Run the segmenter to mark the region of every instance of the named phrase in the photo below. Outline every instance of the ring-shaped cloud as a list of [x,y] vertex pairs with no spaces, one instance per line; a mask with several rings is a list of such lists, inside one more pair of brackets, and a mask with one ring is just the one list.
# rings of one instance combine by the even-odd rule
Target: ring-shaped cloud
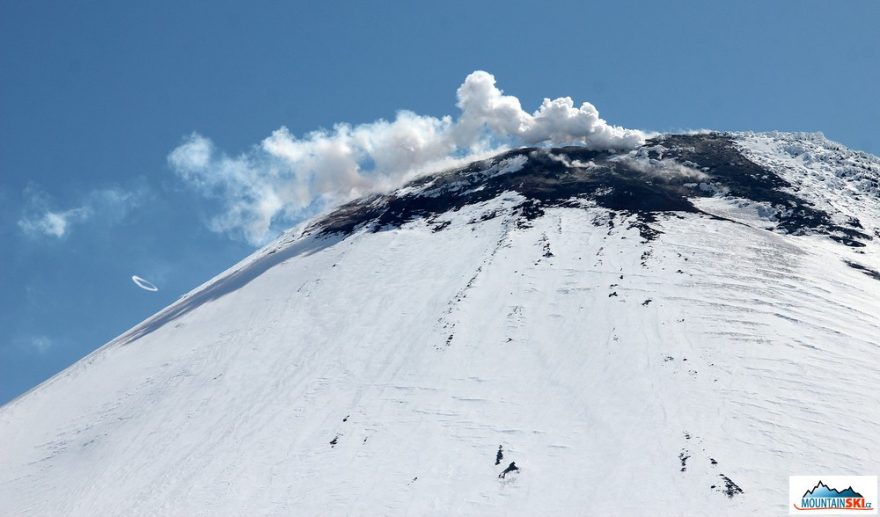
[[134,274],[131,278],[134,283],[139,287],[144,290],[154,292],[158,291],[158,287],[152,283]]

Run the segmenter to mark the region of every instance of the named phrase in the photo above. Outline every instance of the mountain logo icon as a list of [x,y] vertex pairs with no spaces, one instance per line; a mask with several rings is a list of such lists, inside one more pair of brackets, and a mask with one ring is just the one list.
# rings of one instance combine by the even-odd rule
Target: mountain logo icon
[[850,486],[842,491],[831,488],[825,484],[820,480],[814,488],[804,493],[803,498],[812,497],[835,497],[844,498],[848,497],[857,498],[863,498],[863,496],[857,492]]
[[861,514],[876,514],[876,476],[824,476],[820,477],[798,476],[791,476],[790,481],[790,492],[791,502],[790,513],[794,514],[809,510],[811,515],[835,513],[847,513],[851,511],[864,512]]

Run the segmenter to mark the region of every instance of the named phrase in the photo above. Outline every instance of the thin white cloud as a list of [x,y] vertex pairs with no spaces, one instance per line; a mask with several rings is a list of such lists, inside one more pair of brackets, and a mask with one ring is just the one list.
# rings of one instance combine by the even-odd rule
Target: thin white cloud
[[65,209],[53,209],[49,195],[32,186],[25,189],[25,208],[18,222],[19,228],[27,235],[34,237],[62,238],[69,234],[73,226],[84,223],[96,217],[101,217],[107,220],[116,221],[123,219],[131,210],[139,204],[139,193],[113,188],[99,189],[89,192],[76,206]]
[[50,351],[55,346],[55,342],[49,337],[42,335],[25,336],[14,338],[13,343],[23,350],[32,353],[36,353],[40,355],[44,355]]
[[45,336],[38,336],[32,338],[29,343],[31,348],[41,354],[47,353],[52,347],[53,343],[51,339]]
[[169,164],[180,177],[204,195],[222,200],[224,212],[213,218],[210,225],[214,231],[238,234],[255,245],[263,242],[277,230],[274,225],[291,223],[309,213],[366,193],[394,188],[421,172],[438,170],[512,146],[533,145],[581,145],[594,149],[629,149],[644,143],[645,133],[606,124],[592,104],[585,102],[576,108],[572,98],[545,99],[539,108],[531,113],[523,110],[517,97],[503,94],[490,73],[478,71],[469,75],[457,91],[458,118],[424,116],[401,110],[392,121],[381,120],[359,125],[337,124],[330,130],[317,130],[298,138],[283,126],[246,153],[231,157],[217,149],[207,137],[194,133],[168,155]]
[[42,235],[59,238],[64,236],[69,230],[71,224],[87,221],[92,212],[86,207],[80,207],[64,211],[58,212],[47,210],[35,217],[27,218],[22,218],[19,222],[19,226],[22,230],[31,235]]

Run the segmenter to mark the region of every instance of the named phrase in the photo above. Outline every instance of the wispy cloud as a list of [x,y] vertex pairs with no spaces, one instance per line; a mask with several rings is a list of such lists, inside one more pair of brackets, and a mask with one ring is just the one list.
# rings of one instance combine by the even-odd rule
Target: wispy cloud
[[21,350],[28,353],[42,355],[46,354],[57,344],[50,337],[43,335],[30,335],[28,336],[20,336],[13,339],[12,344]]
[[31,349],[42,355],[48,352],[53,346],[53,341],[49,338],[45,336],[37,336],[31,338],[28,344]]
[[91,216],[91,211],[86,207],[80,207],[64,211],[56,212],[57,211],[46,210],[40,214],[19,220],[19,227],[26,233],[32,235],[42,235],[60,238],[68,233],[70,224],[86,221]]
[[19,228],[26,234],[32,237],[62,238],[69,234],[73,226],[84,223],[94,218],[99,217],[112,221],[119,221],[141,202],[139,193],[116,188],[97,189],[86,194],[76,206],[62,209],[55,208],[50,196],[36,187],[30,186],[24,190],[25,207],[18,223]]
[[211,221],[212,230],[240,235],[257,245],[271,237],[277,224],[290,224],[308,213],[368,192],[392,188],[422,172],[440,169],[512,146],[550,144],[557,145],[574,144],[596,149],[629,149],[644,143],[645,133],[607,124],[592,104],[585,102],[576,107],[571,97],[545,99],[539,108],[531,113],[522,109],[519,99],[501,92],[491,74],[479,70],[469,75],[457,91],[458,118],[425,116],[401,110],[392,121],[381,120],[359,125],[337,124],[330,130],[317,130],[298,138],[283,127],[243,154],[231,156],[215,148],[210,139],[194,133],[168,155],[168,161],[177,175],[204,195],[221,200],[226,209]]

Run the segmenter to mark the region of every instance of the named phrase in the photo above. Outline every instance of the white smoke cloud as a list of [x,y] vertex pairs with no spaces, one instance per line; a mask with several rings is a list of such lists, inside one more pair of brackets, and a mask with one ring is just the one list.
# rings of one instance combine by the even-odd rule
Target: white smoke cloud
[[600,117],[597,109],[588,102],[583,102],[578,109],[570,97],[563,97],[552,100],[545,98],[538,110],[531,114],[523,110],[517,97],[506,95],[495,85],[495,77],[486,72],[476,71],[469,75],[457,91],[458,106],[462,112],[456,128],[458,142],[462,144],[478,141],[483,131],[487,130],[496,138],[511,140],[514,144],[535,145],[546,143],[556,145],[577,144],[593,149],[626,149],[635,147],[644,142],[645,136],[643,132],[610,125]]
[[47,194],[32,186],[25,189],[25,209],[17,225],[27,235],[34,237],[46,237],[61,238],[66,236],[74,225],[84,223],[99,215],[112,221],[122,220],[139,202],[139,194],[115,188],[93,190],[83,197],[80,203],[71,208],[61,210],[50,208],[52,202]]
[[247,152],[234,157],[218,150],[207,137],[194,133],[168,155],[169,164],[175,172],[204,195],[222,200],[225,210],[210,222],[211,230],[241,235],[252,244],[264,243],[276,230],[273,225],[292,222],[334,203],[342,202],[367,193],[395,188],[420,173],[439,170],[491,154],[512,146],[533,145],[582,145],[592,149],[629,149],[644,143],[645,133],[606,124],[592,104],[586,102],[576,108],[571,98],[546,99],[534,113],[524,111],[517,97],[506,95],[495,85],[495,77],[486,72],[476,71],[469,75],[457,91],[458,118],[424,116],[401,110],[392,121],[381,120],[354,126],[342,123],[329,130],[318,130],[298,138],[282,127]]
[[[672,159],[664,158],[650,158],[647,148],[642,148],[617,156],[611,159],[625,164],[630,168],[642,174],[650,176],[656,179],[667,181],[674,180],[702,181],[708,179],[708,175],[704,172],[691,166],[690,162],[680,163]],[[663,151],[662,146],[658,146],[655,150]]]

